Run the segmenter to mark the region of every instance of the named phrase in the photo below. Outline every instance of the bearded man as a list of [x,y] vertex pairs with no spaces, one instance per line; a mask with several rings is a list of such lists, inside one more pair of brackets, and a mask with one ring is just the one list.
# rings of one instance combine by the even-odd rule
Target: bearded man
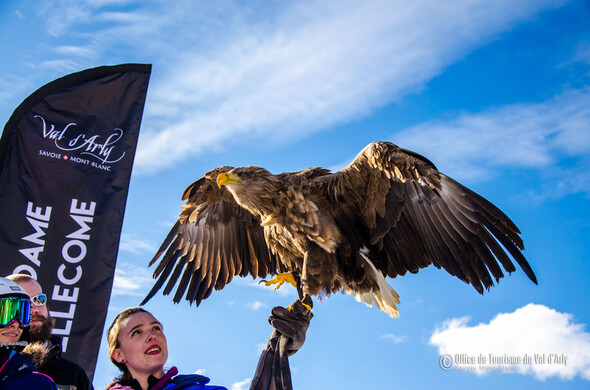
[[47,299],[40,285],[33,277],[23,274],[14,274],[7,277],[21,286],[31,298],[31,306],[30,343],[23,352],[36,366],[38,371],[47,375],[52,378],[60,390],[94,390],[88,376],[82,367],[62,356],[61,338],[52,334],[55,321],[49,314],[46,303]]

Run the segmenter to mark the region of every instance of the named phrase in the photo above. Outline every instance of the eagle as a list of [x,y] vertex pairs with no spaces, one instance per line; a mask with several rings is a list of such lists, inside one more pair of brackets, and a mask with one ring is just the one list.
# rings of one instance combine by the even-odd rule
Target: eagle
[[385,279],[417,272],[431,264],[472,285],[481,295],[503,276],[516,270],[513,260],[517,262],[528,277],[536,284],[536,276],[523,254],[524,247],[518,227],[499,209],[487,200],[439,171],[431,161],[417,153],[403,149],[389,142],[373,142],[364,148],[349,165],[336,172],[316,166],[302,171],[274,174],[258,166],[235,167],[225,166],[215,168],[187,187],[181,199],[186,201],[176,222],[148,266],[161,259],[154,272],[155,284],[142,303],[147,302],[166,283],[163,294],[168,296],[176,286],[173,301],[177,304],[183,297],[197,306],[215,290],[222,290],[235,276],[259,278],[276,277],[265,284],[289,282],[295,285],[300,296],[327,297],[337,292],[347,293],[369,306],[375,306],[392,317],[398,316],[399,296]]

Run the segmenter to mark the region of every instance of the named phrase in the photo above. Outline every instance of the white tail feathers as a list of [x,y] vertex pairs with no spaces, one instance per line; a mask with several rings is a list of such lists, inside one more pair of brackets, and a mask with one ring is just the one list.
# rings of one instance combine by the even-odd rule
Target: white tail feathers
[[374,303],[380,311],[381,310],[393,318],[400,316],[396,305],[400,303],[399,296],[395,290],[388,283],[382,273],[378,271],[370,260],[362,250],[361,250],[360,254],[369,267],[365,267],[366,272],[373,272],[374,278],[377,282],[379,289],[378,291],[363,293],[358,293],[348,290],[347,293],[352,295],[358,302],[363,302],[369,307],[373,307]]

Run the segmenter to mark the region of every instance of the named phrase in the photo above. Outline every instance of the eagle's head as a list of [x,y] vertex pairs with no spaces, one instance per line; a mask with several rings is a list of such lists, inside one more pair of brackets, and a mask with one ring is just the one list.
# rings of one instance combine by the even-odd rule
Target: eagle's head
[[247,166],[245,167],[239,167],[235,168],[227,167],[228,169],[219,173],[217,177],[217,184],[220,188],[225,185],[228,186],[234,183],[240,183],[244,181],[248,181],[248,185],[252,185],[258,182],[268,182],[273,176],[270,172],[263,168],[254,166]]
[[232,194],[237,203],[251,212],[257,215],[265,215],[274,212],[275,204],[274,200],[278,198],[278,192],[280,188],[280,183],[276,176],[272,174],[264,168],[253,166],[245,166],[231,169],[225,172],[219,173],[216,180],[219,187],[225,186]]

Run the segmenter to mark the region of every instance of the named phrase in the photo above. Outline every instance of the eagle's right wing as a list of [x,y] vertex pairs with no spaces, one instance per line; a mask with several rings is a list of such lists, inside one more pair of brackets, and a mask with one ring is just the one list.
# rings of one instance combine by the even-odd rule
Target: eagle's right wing
[[163,294],[167,296],[178,282],[173,300],[177,304],[186,292],[185,299],[198,305],[211,294],[213,289],[220,290],[231,281],[234,276],[265,277],[270,274],[283,271],[283,267],[276,256],[271,253],[264,238],[264,232],[259,219],[238,205],[225,187],[219,189],[216,183],[217,175],[232,168],[220,167],[209,172],[203,177],[193,183],[184,191],[182,200],[187,200],[177,221],[149,265],[153,264],[162,257],[153,274],[157,281],[142,303],[146,303],[167,282]]

